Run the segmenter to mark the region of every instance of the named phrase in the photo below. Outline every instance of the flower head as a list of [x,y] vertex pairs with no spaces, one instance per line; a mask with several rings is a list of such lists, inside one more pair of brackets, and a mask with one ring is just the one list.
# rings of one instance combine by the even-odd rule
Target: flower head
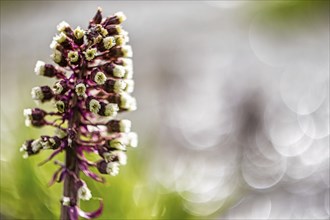
[[69,51],[68,56],[69,61],[72,63],[76,63],[78,61],[79,57],[79,55],[77,51]]
[[86,60],[89,61],[93,60],[95,56],[97,51],[96,48],[89,48],[91,49],[87,49],[86,52],[84,52]]
[[94,81],[99,85],[103,85],[105,82],[107,78],[106,77],[104,73],[100,71],[96,73],[94,77]]
[[86,87],[84,83],[80,83],[75,86],[75,91],[78,96],[84,96],[86,92]]
[[74,31],[74,35],[76,39],[80,39],[84,37],[85,32],[82,28],[78,26]]
[[91,99],[88,104],[89,108],[89,112],[90,111],[96,114],[98,113],[101,107],[100,102],[95,99]]
[[105,49],[109,49],[115,45],[116,45],[116,41],[114,37],[110,36],[103,39],[103,46]]

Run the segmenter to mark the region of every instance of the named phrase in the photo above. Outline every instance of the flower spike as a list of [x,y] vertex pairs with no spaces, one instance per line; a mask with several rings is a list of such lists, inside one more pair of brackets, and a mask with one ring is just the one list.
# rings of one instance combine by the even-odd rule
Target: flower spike
[[[92,199],[92,194],[85,181],[79,175],[83,174],[99,182],[104,182],[103,174],[110,176],[119,175],[120,167],[127,164],[127,149],[137,147],[137,134],[131,131],[131,120],[115,118],[120,112],[136,110],[136,100],[131,94],[134,89],[132,58],[133,54],[131,46],[127,45],[129,40],[127,32],[123,30],[121,25],[127,18],[121,11],[109,17],[102,17],[102,9],[98,8],[96,14],[89,22],[89,28],[85,30],[78,26],[73,30],[65,20],[58,24],[57,28],[58,32],[51,44],[53,64],[47,64],[41,60],[37,61],[34,70],[36,75],[57,79],[52,86],[37,86],[31,89],[31,98],[38,103],[53,102],[54,110],[49,112],[39,108],[24,109],[24,113],[26,126],[40,127],[49,126],[56,128],[55,134],[50,136],[44,135],[38,138],[25,141],[20,150],[25,158],[41,153],[46,150],[52,150],[50,156],[39,164],[40,165],[50,161],[60,153],[65,152],[65,162],[54,161],[56,165],[60,166],[53,175],[49,184],[50,185],[64,181],[64,188],[61,203],[61,219],[77,220],[79,216],[89,219],[98,217],[102,212],[104,203],[100,200],[100,207],[96,211],[89,213],[82,211],[79,207],[79,200],[88,200]],[[96,161],[88,161],[84,153],[95,153],[101,157]],[[91,167],[96,167],[99,173],[93,173]]]

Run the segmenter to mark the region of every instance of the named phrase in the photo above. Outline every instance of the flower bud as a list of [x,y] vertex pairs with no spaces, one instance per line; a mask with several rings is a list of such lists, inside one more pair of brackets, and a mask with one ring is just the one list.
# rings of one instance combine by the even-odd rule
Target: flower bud
[[67,62],[65,58],[61,52],[59,50],[55,49],[53,52],[52,56],[51,54],[51,58],[52,58],[54,62],[63,67],[67,66]]
[[53,87],[53,93],[57,95],[61,94],[61,95],[65,94],[68,90],[69,88],[66,81],[65,80],[61,80],[56,82],[55,83]]
[[97,24],[95,27],[96,31],[101,35],[104,37],[106,37],[108,35],[108,31],[100,24]]
[[119,163],[115,162],[110,162],[109,164],[108,162],[106,169],[106,173],[110,174],[111,176],[115,176],[119,174]]
[[103,48],[106,50],[110,49],[111,48],[116,45],[116,41],[114,37],[109,36],[109,37],[104,38],[102,44],[103,44]]
[[109,17],[104,21],[104,25],[116,24],[120,24],[124,22],[126,19],[126,17],[123,12],[118,12],[113,16]]
[[136,103],[136,99],[133,97],[125,93],[122,93],[120,97],[120,108],[130,111],[135,111],[137,108]]
[[62,32],[58,35],[57,35],[53,38],[57,43],[61,44],[67,40],[67,36]]
[[74,35],[77,40],[82,39],[85,33],[85,32],[82,28],[78,26],[74,31]]
[[104,102],[100,103],[101,105],[100,111],[97,113],[102,116],[112,117],[116,116],[118,111],[119,111],[119,108],[117,104],[111,103],[102,103]]
[[135,132],[131,132],[129,133],[128,133],[127,137],[128,141],[128,145],[126,146],[130,147],[135,148],[138,146],[138,136]]
[[103,87],[104,91],[108,92],[109,93],[113,93],[111,92],[118,93],[122,93],[125,89],[127,85],[125,81],[123,80],[117,79],[119,80],[109,79],[105,82],[105,83]]
[[[41,65],[39,69],[38,69],[39,71],[38,74],[36,70],[37,75],[42,75],[48,77],[52,77],[56,76],[60,73],[61,73],[60,71],[56,69],[53,65],[49,64],[39,63],[39,65]],[[36,69],[38,64],[37,62]]]
[[105,160],[101,160],[97,162],[97,168],[99,172],[103,174],[107,174],[107,162]]
[[63,21],[61,22],[57,25],[57,29],[59,32],[63,32],[68,28],[70,28],[70,26],[67,22]]
[[101,106],[100,102],[95,99],[94,99],[90,97],[88,97],[86,101],[86,106],[89,111],[94,113],[96,114],[100,111],[101,107]]
[[37,61],[34,71],[35,71],[36,75],[45,75],[45,64],[44,62],[39,60],[40,61]]
[[98,69],[93,69],[93,71],[91,73],[91,79],[96,83],[99,85],[103,85],[106,81],[107,77],[106,76],[103,72]]
[[53,42],[56,42],[64,48],[67,49],[71,49],[72,47],[72,46],[69,41],[68,38],[68,36],[62,32],[58,35],[57,35],[53,38]]
[[123,57],[131,57],[133,56],[133,52],[131,46],[129,45],[123,45],[121,48],[121,52]]
[[49,45],[50,49],[55,50],[59,48],[60,46],[57,42],[53,40],[50,45],[50,47]]
[[125,67],[131,67],[132,69],[133,65],[132,59],[128,58],[121,58],[118,60],[119,64],[123,65]]
[[115,38],[115,42],[117,46],[121,46],[124,45],[129,42],[129,37],[126,35],[116,35]]
[[77,64],[79,60],[79,55],[77,51],[69,51],[67,57],[68,55],[68,61],[73,64]]
[[90,24],[100,24],[102,20],[102,9],[99,7],[97,11],[97,12],[93,18],[90,22]]
[[127,18],[125,14],[124,13],[120,11],[120,12],[115,13],[115,17],[118,19],[119,23],[123,23]]
[[32,152],[36,154],[37,153],[42,149],[42,140],[39,138],[35,140],[31,143],[31,146]]
[[23,158],[26,158],[32,155],[39,153],[42,148],[42,146],[39,139],[33,140],[34,139],[30,140],[25,141],[25,142],[20,149],[21,153],[23,151],[27,152],[23,155]]
[[127,156],[125,152],[121,151],[114,151],[111,153],[115,155],[114,156],[118,158],[118,161],[120,165],[126,165],[127,163]]
[[107,75],[112,76],[117,78],[121,78],[125,76],[125,68],[122,66],[111,63],[106,63],[108,64],[104,64],[102,67],[103,72]]
[[35,109],[24,109],[24,111],[23,113],[25,117],[25,125],[27,126],[31,126],[39,127],[45,125],[46,121],[44,119],[47,113],[41,109],[37,108],[33,108]]
[[96,48],[89,48],[91,49],[87,49],[86,52],[84,52],[86,60],[89,61],[93,60],[95,56],[97,51]]
[[75,91],[78,96],[85,96],[86,94],[86,87],[84,83],[80,83],[75,86]]
[[67,108],[67,104],[62,100],[57,100],[55,104],[57,109],[59,113],[63,113],[65,112]]
[[85,42],[84,41],[83,37],[85,36],[85,32],[82,28],[78,26],[73,32],[74,38],[74,42],[78,45],[80,46],[81,45]]
[[42,102],[47,101],[53,98],[53,93],[50,87],[48,86],[44,86],[40,87],[36,87],[32,88],[31,93],[32,99],[37,100],[35,101],[40,101]]
[[126,133],[130,132],[131,126],[131,121],[125,119],[123,120],[110,120],[107,124],[107,128],[109,132],[122,132]]
[[109,50],[109,56],[121,57],[125,57],[126,58],[131,57],[133,56],[133,52],[131,46],[129,45],[123,45],[119,47],[114,47]]
[[109,35],[117,35],[121,33],[122,31],[122,29],[120,25],[109,25],[104,28],[107,30],[107,31]]
[[110,162],[108,163],[104,160],[102,160],[97,162],[97,168],[100,173],[105,174],[111,174],[109,175],[114,176],[118,175],[119,171],[119,163],[115,162]]
[[105,153],[103,156],[107,162],[117,162],[121,165],[126,165],[127,163],[127,157],[126,153],[122,151],[116,150],[117,151],[112,151],[108,153]]

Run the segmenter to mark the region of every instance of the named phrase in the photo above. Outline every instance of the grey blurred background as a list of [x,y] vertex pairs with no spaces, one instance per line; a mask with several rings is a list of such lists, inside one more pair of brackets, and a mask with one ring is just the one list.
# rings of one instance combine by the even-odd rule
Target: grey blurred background
[[[134,160],[134,173],[138,176],[143,175],[143,181],[130,181],[130,176],[123,174],[123,181],[132,183],[132,199],[138,208],[145,187],[151,196],[173,193],[181,206],[176,207],[170,206],[172,199],[162,203],[154,203],[136,209],[138,214],[129,215],[123,211],[112,210],[108,218],[160,218],[165,216],[169,218],[264,219],[328,219],[330,215],[329,204],[329,1],[88,1],[1,1],[1,195],[1,214],[8,218],[39,218],[42,212],[23,214],[24,204],[19,191],[21,186],[13,176],[15,172],[30,172],[18,152],[20,142],[32,134],[24,127],[22,108],[35,106],[30,97],[30,87],[53,81],[36,77],[33,72],[35,62],[40,59],[50,62],[50,44],[58,23],[64,20],[74,27],[79,25],[85,28],[99,5],[103,8],[104,15],[109,15],[122,10],[128,17],[123,28],[129,31],[134,54],[134,74],[136,85],[135,95],[138,101],[138,110],[125,116],[133,121],[133,129],[139,133],[140,146],[130,155],[127,167],[133,166],[130,160]],[[43,167],[34,168],[34,175],[41,175]],[[56,216],[57,212],[50,208],[48,213],[41,215]],[[50,179],[50,171],[43,176]],[[24,164],[14,168],[18,162]],[[42,189],[44,183],[38,179]],[[151,210],[147,214],[140,210]]]

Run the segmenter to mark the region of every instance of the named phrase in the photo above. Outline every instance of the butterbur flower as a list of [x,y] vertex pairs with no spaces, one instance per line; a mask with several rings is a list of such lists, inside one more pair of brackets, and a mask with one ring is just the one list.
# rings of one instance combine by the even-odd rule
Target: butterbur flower
[[77,63],[79,59],[79,53],[76,51],[69,51],[68,56],[69,62],[72,63]]
[[86,87],[84,83],[80,83],[75,86],[75,91],[78,96],[84,96],[86,91]]
[[98,85],[102,85],[106,82],[107,78],[103,72],[100,71],[96,72],[96,73],[93,78],[94,82],[98,84]]
[[[95,16],[90,20],[88,28],[85,30],[78,26],[73,30],[65,20],[57,26],[58,33],[53,39],[51,46],[52,52],[51,56],[55,64],[47,64],[42,61],[37,61],[34,71],[36,75],[54,78],[53,86],[37,86],[31,89],[31,98],[38,103],[53,102],[54,111],[46,111],[39,108],[24,109],[24,113],[26,126],[40,127],[50,126],[55,128],[55,135],[46,135],[26,141],[19,150],[23,152],[23,157],[27,158],[45,151],[52,151],[49,157],[40,163],[43,164],[53,159],[61,152],[65,153],[65,162],[54,161],[58,168],[51,179],[50,185],[56,182],[64,182],[64,188],[61,203],[61,219],[68,219],[75,220],[80,216],[88,219],[97,217],[102,213],[103,205],[102,200],[99,209],[90,213],[82,211],[79,207],[79,200],[88,200],[92,199],[92,194],[80,173],[97,181],[104,182],[104,178],[100,174],[105,174],[109,176],[115,176],[119,174],[120,166],[127,164],[127,149],[137,147],[137,134],[131,131],[131,120],[114,118],[121,112],[136,110],[136,100],[128,93],[132,93],[134,88],[132,60],[126,57],[132,57],[132,48],[127,44],[129,39],[121,24],[127,18],[121,11],[104,19],[100,7]],[[100,159],[96,161],[88,161],[85,156],[85,152],[98,154]],[[96,167],[99,173],[95,173],[89,168]]]
[[93,60],[96,54],[97,50],[95,48],[92,48],[88,49],[84,52],[85,58],[88,62],[89,61]]
[[85,32],[82,28],[78,26],[74,31],[74,35],[77,40],[82,39],[84,36]]
[[88,110],[93,113],[97,114],[100,110],[101,109],[101,105],[99,101],[95,99],[89,99],[91,100],[87,102]]

